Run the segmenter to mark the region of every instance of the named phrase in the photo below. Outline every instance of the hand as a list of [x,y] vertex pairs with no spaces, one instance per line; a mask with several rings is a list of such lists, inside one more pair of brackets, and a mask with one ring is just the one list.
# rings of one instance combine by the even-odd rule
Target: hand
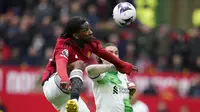
[[136,87],[134,83],[133,82],[129,82],[127,83],[128,89],[135,90],[136,90]]
[[127,85],[129,90],[130,100],[136,91],[136,87],[134,83],[132,82],[128,82]]
[[129,75],[133,72],[138,72],[138,68],[135,66],[134,66],[131,64],[127,62],[125,62],[121,65],[124,65],[120,67],[116,67],[118,71],[122,73],[127,73],[125,74]]
[[71,85],[70,82],[64,81],[63,82],[61,79],[60,84],[61,89],[68,90],[70,87],[71,89]]
[[135,66],[131,66],[134,68],[132,68],[134,72],[138,72],[138,68]]

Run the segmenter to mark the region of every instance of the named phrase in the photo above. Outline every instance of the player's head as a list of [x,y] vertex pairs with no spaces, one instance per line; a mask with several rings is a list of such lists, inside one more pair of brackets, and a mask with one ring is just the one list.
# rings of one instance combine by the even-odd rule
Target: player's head
[[[107,43],[103,45],[103,48],[113,54],[114,56],[119,57],[119,54],[117,46],[111,43]],[[97,57],[97,59],[98,63],[105,64],[109,64],[111,63],[99,57]]]
[[70,19],[67,24],[64,30],[64,31],[61,36],[63,38],[71,38],[83,41],[84,42],[89,42],[91,41],[93,37],[93,33],[90,28],[90,24],[84,19],[80,17],[74,17]]

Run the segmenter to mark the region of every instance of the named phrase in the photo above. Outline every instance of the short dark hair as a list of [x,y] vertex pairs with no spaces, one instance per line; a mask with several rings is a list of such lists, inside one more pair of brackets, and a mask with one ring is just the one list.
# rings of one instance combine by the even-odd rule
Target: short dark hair
[[61,34],[61,38],[72,38],[73,34],[74,33],[78,32],[80,29],[82,24],[83,24],[87,21],[83,18],[78,16],[74,16],[76,17],[72,17],[68,22],[65,28],[63,33]]
[[[111,43],[106,43],[101,46],[104,48],[104,49],[109,46],[113,46],[117,47],[115,44]],[[103,63],[100,57],[98,56],[96,56],[96,59],[99,64],[102,64]]]
[[105,43],[105,45],[104,43],[102,47],[105,48],[109,46],[115,46],[116,48],[116,45],[112,43]]

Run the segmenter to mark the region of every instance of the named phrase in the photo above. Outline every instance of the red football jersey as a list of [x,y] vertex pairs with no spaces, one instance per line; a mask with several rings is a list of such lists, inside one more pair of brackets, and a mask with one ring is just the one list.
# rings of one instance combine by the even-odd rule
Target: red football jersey
[[[87,44],[84,45],[84,48],[81,48],[76,45],[70,38],[66,39],[58,38],[56,44],[52,57],[50,58],[48,63],[46,67],[46,71],[44,73],[42,79],[43,84],[45,80],[49,80],[48,79],[51,75],[57,71],[59,74],[62,80],[68,81],[67,72],[67,64],[73,63],[74,62],[78,60],[81,60],[85,62],[85,63],[88,62],[91,56],[91,53],[94,53],[104,59],[110,62],[115,65],[115,67],[121,72],[125,72],[123,73],[129,74],[133,71],[133,67],[132,64],[131,64],[124,62],[115,56],[111,53],[102,48],[99,41],[94,38],[91,43]],[[59,62],[59,70],[56,70],[56,63],[56,59],[58,64]]]
[[42,78],[42,82],[43,82],[49,78],[52,74],[56,72],[56,60],[60,58],[64,58],[67,62],[69,64],[74,62],[78,60],[81,60],[85,62],[86,63],[90,60],[91,54],[94,50],[93,51],[94,47],[98,44],[93,41],[92,40],[91,44],[86,44],[85,43],[84,48],[80,48],[73,43],[70,38],[68,39],[66,39],[58,38],[56,43],[54,51],[51,58],[50,58],[48,63],[46,67],[46,71],[44,73]]

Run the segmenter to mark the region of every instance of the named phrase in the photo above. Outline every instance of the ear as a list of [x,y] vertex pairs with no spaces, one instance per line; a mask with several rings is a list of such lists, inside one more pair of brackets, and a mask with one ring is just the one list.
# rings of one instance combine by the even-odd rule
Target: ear
[[74,38],[78,39],[78,34],[77,33],[73,33]]

